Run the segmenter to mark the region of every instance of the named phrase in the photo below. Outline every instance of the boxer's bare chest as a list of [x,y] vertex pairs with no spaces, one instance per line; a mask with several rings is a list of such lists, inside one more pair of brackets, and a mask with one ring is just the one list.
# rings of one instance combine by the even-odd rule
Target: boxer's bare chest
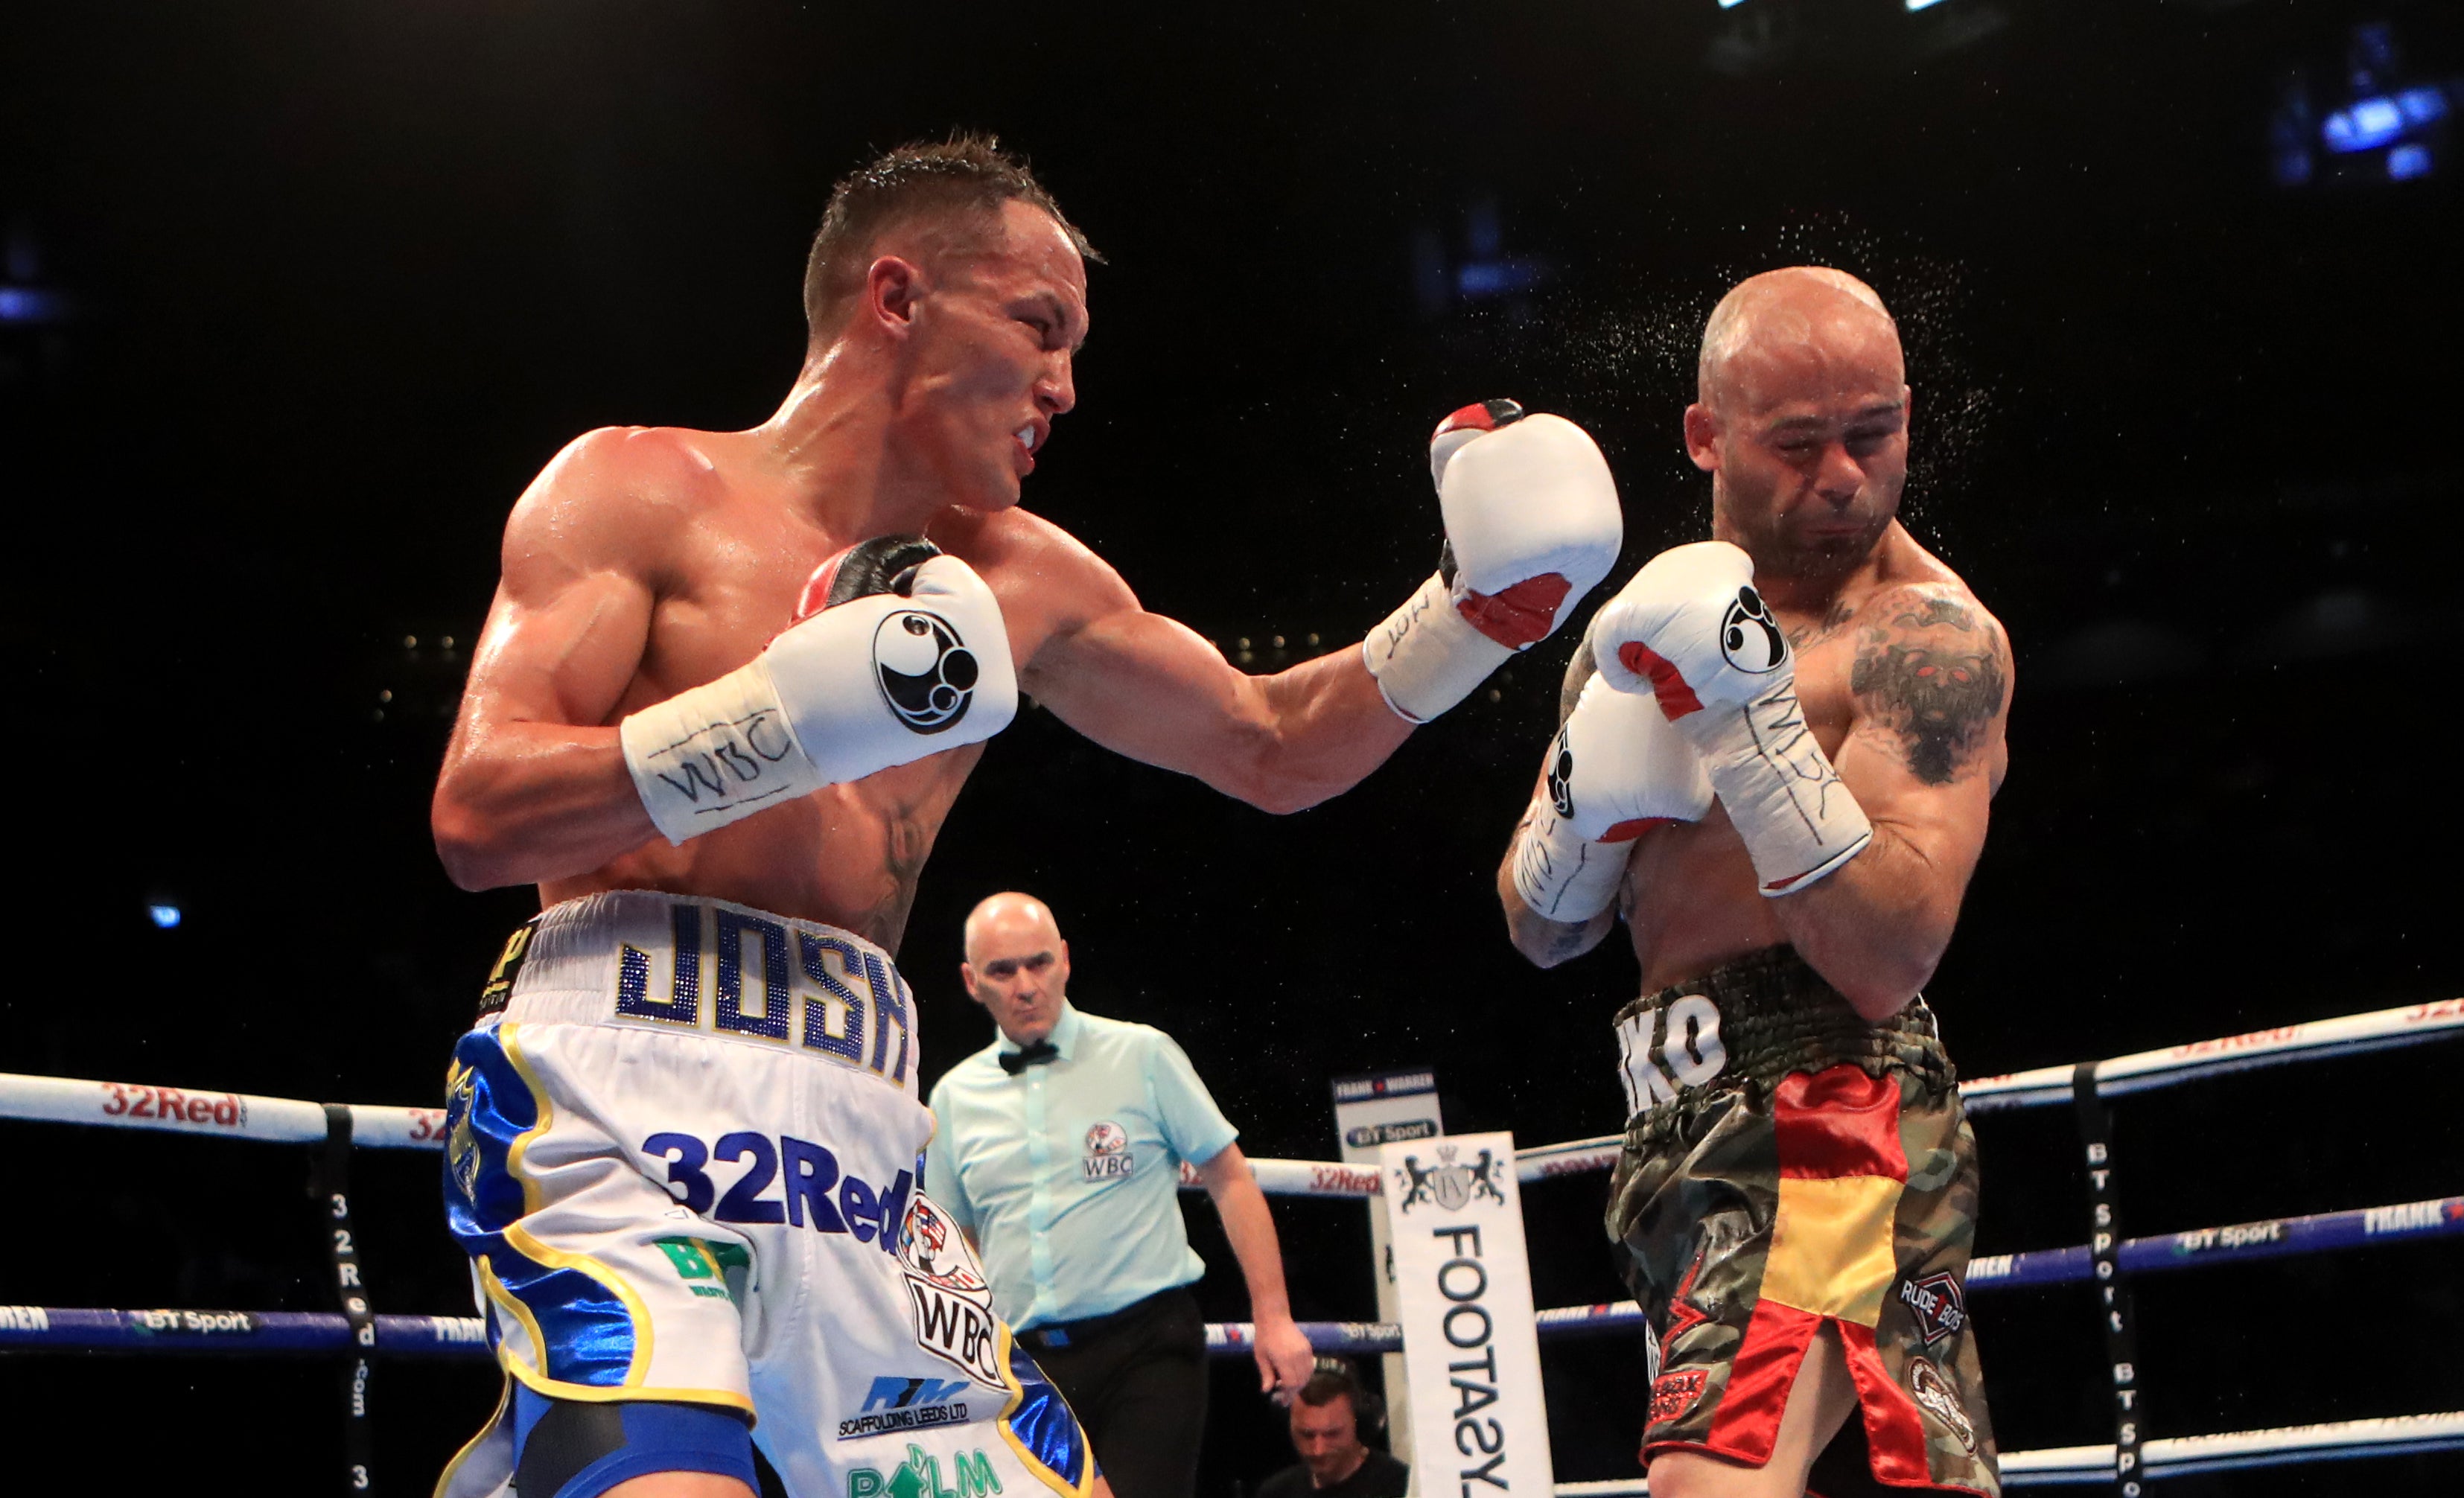
[[[782,915],[841,926],[895,952],[923,866],[953,803],[983,752],[980,743],[944,752],[847,783],[824,787],[798,804],[777,807],[676,847],[655,840],[575,882],[542,889],[550,902],[597,889],[646,888],[727,899]],[[834,535],[790,506],[784,496],[757,482],[741,482],[698,498],[669,569],[660,577],[642,662],[616,716],[742,666],[791,622],[807,579],[823,562],[865,537]]]

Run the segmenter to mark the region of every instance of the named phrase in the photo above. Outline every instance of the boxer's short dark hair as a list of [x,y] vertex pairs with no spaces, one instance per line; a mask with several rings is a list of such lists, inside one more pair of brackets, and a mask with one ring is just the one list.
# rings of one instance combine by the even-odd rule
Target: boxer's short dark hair
[[811,337],[817,343],[835,334],[871,262],[870,250],[886,227],[920,218],[996,213],[1006,201],[1022,201],[1048,214],[1064,231],[1084,260],[1102,260],[1081,231],[1068,220],[1023,158],[1000,148],[996,135],[959,131],[938,142],[913,142],[890,151],[836,183],[808,257],[803,294]]

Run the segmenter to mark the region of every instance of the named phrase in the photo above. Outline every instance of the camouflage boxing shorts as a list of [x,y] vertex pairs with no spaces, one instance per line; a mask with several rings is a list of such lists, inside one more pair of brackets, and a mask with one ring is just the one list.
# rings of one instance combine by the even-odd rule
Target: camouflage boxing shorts
[[[1995,1451],[1963,1296],[1978,1191],[1974,1146],[1932,1015],[1921,999],[1883,1023],[1865,1022],[1789,947],[1771,948],[1629,1005],[1616,1019],[1630,1114],[1605,1223],[1648,1325],[1651,1398],[1640,1455],[1687,1448],[1759,1466],[1768,1461],[1803,1353],[1823,1322],[1837,1327],[1857,1390],[1872,1480],[1890,1487],[1999,1494]],[[1824,1463],[1823,1489],[1840,1491]]]

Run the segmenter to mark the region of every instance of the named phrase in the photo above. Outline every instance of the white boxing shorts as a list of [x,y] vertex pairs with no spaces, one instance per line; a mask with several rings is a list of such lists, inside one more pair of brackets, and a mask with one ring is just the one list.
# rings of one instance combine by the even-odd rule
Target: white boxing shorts
[[[993,1312],[989,1284],[958,1230],[917,1190],[918,1159],[934,1123],[918,1097],[911,991],[885,952],[851,934],[709,899],[619,891],[553,906],[512,938],[450,1069],[444,1192],[450,1227],[469,1256],[491,1344],[507,1377],[552,1400],[673,1401],[736,1410],[753,1421],[752,1437],[796,1498],[1028,1498],[1044,1489],[1087,1498],[1096,1466],[1074,1417]],[[513,1421],[502,1410],[440,1480],[439,1498],[509,1493],[516,1457]]]

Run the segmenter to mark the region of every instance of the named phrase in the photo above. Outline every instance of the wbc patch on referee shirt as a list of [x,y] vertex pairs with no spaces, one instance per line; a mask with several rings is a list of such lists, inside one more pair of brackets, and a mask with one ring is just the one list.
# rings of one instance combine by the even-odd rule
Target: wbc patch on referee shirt
[[1084,1179],[1090,1181],[1126,1178],[1133,1174],[1137,1163],[1126,1133],[1116,1121],[1105,1120],[1092,1125],[1086,1134],[1082,1166]]

